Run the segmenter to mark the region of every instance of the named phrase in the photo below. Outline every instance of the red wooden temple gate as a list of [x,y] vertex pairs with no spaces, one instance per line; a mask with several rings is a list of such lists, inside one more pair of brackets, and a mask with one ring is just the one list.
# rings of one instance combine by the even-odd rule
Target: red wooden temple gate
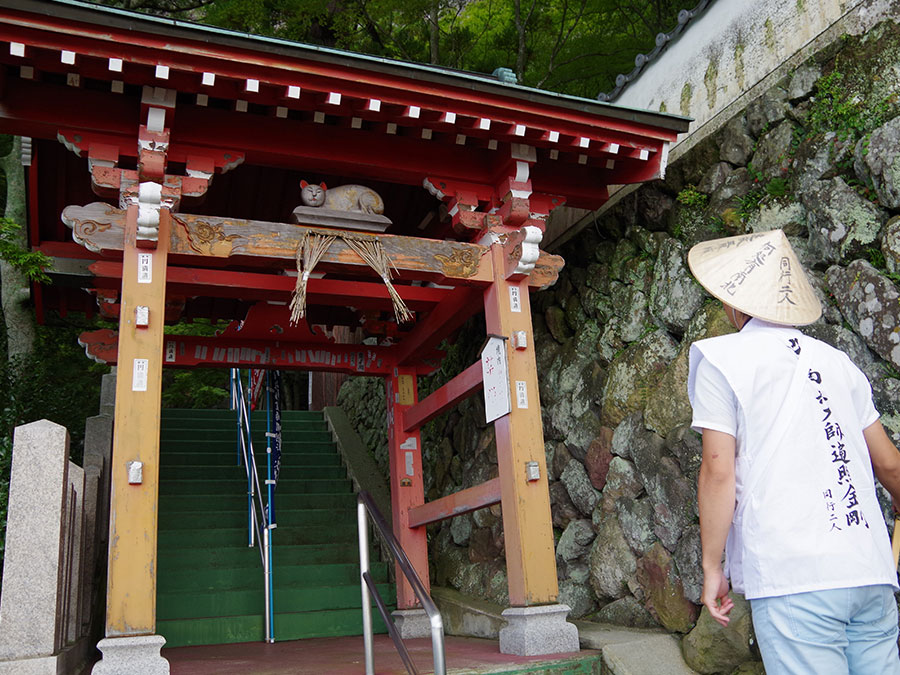
[[[595,209],[607,198],[607,186],[650,180],[663,174],[669,144],[687,127],[687,120],[499,83],[491,78],[244,35],[58,0],[0,0],[0,131],[32,138],[28,174],[30,243],[54,258],[55,285],[33,289],[38,311],[100,311],[118,318],[120,329],[82,336],[90,354],[120,367],[116,400],[106,642],[155,633],[155,564],[160,385],[162,367],[249,366],[378,375],[387,381],[393,527],[423,579],[428,580],[425,524],[499,502],[502,506],[510,602],[517,609],[554,604],[558,594],[528,291],[552,285],[564,261],[538,249],[546,219],[561,204]],[[423,401],[417,398],[416,378],[440,363],[436,345],[481,310],[485,312],[488,333],[503,337],[512,407],[495,421],[500,478],[431,503],[424,503],[419,429],[423,424],[483,387],[482,365],[475,363]],[[289,221],[300,202],[300,180],[362,184],[380,194],[389,226],[384,234],[360,234],[357,227],[367,214],[329,211],[325,220],[301,209],[300,224]],[[307,282],[307,318],[292,329],[288,317],[298,246],[305,235],[338,235]],[[415,319],[397,324],[388,288],[345,240],[376,240],[395,270],[390,281]],[[246,319],[246,329],[213,338],[163,336],[163,324],[181,317]],[[334,344],[325,331],[335,326],[360,327],[383,346]],[[416,602],[405,582],[398,584],[398,608],[412,608]],[[143,464],[143,482],[129,485],[127,464]]]

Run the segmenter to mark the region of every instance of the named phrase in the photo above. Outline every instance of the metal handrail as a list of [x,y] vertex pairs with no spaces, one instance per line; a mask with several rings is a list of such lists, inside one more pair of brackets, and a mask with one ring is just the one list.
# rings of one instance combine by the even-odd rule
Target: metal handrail
[[431,626],[434,671],[434,675],[446,675],[443,624],[441,616],[420,578],[388,525],[367,492],[361,491],[358,495],[358,519],[364,641],[366,666],[366,675],[374,675],[374,651],[371,603],[373,598],[408,672],[414,675],[418,673],[386,607],[369,572],[369,550],[366,511],[396,560],[397,565],[404,575],[429,618]]
[[264,521],[266,511],[262,496],[250,429],[250,420],[248,404],[240,377],[239,370],[232,377],[232,407],[237,410],[239,435],[239,454],[244,464],[248,482],[248,548],[258,544],[264,575],[265,629],[266,642],[274,642],[272,622],[272,572],[271,568],[270,529]]

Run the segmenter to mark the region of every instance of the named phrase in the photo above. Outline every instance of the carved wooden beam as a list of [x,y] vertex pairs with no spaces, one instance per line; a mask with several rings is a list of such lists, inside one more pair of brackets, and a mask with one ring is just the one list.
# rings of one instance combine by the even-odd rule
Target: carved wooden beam
[[[305,232],[361,238],[375,237],[382,243],[400,279],[437,281],[454,285],[488,285],[493,279],[492,264],[486,247],[475,244],[391,235],[372,235],[346,231],[304,227],[298,225],[185,214],[173,214],[170,251],[174,255],[199,256],[226,259],[236,256],[260,257],[279,260],[294,260],[296,248]],[[62,220],[72,229],[75,240],[90,250],[100,252],[117,252],[123,250],[125,212],[106,203],[93,203],[86,206],[69,206],[62,212]],[[368,271],[368,267],[351,248],[339,238],[331,246],[320,264],[323,271],[338,269],[348,272]],[[531,287],[544,288],[555,283],[563,263],[562,258],[543,253],[528,280]]]
[[[288,302],[296,283],[296,277],[281,275],[213,269],[170,266],[167,271],[167,295],[177,295],[234,298],[249,300],[270,300]],[[392,310],[391,298],[385,285],[379,281],[366,282],[357,280],[351,281],[311,278],[307,287],[307,305],[344,305],[362,309]],[[453,289],[405,285],[395,287],[407,306],[413,311],[426,312],[435,307]],[[121,286],[122,264],[114,261],[99,261],[91,264],[89,269],[100,283],[117,289]]]

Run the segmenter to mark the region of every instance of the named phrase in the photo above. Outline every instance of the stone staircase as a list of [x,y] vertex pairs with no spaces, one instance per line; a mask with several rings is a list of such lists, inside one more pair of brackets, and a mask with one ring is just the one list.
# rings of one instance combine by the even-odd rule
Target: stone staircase
[[[248,547],[247,481],[244,468],[237,465],[236,421],[231,410],[162,410],[161,432],[157,612],[157,631],[167,639],[167,647],[258,641],[264,640],[264,587],[259,549]],[[274,623],[276,640],[362,634],[355,497],[321,412],[286,411],[283,416],[283,444],[282,467],[275,500],[277,527],[273,532]],[[252,424],[260,481],[264,486],[266,458],[265,419],[262,413],[253,413]],[[373,555],[372,572],[386,601],[394,599],[393,587],[387,583],[387,566]],[[375,631],[386,630],[375,611]]]

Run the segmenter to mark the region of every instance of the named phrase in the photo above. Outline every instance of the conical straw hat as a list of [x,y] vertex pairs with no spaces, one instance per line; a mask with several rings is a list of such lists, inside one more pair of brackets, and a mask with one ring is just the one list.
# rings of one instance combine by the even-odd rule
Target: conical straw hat
[[688,254],[688,262],[691,272],[703,287],[716,298],[750,316],[781,325],[807,325],[821,317],[822,308],[797,257],[781,229],[708,241],[695,245]]

